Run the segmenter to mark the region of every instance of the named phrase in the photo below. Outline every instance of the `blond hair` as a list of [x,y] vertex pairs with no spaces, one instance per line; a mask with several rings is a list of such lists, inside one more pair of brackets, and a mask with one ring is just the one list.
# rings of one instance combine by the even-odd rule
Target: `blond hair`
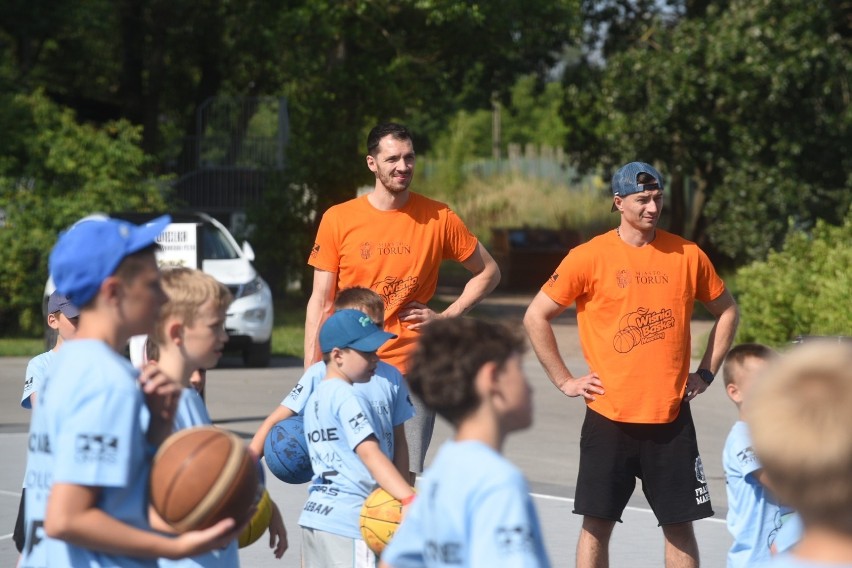
[[233,300],[233,296],[226,286],[216,280],[211,276],[199,270],[187,268],[174,268],[162,271],[161,278],[162,287],[168,299],[161,309],[159,318],[153,336],[153,341],[158,345],[164,344],[166,340],[164,325],[167,319],[174,317],[181,321],[184,325],[192,326],[198,311],[202,305],[212,299],[215,306],[218,310],[226,309]]
[[795,348],[775,361],[766,371],[764,379],[755,385],[745,405],[746,420],[749,425],[754,448],[773,490],[781,502],[790,505],[799,511],[806,522],[828,523],[845,531],[852,531],[852,345],[822,341],[816,341]]

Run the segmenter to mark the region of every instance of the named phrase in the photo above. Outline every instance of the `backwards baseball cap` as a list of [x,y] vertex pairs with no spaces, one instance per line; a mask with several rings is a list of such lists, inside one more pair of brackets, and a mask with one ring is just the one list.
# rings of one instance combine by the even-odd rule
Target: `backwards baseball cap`
[[387,341],[397,337],[397,335],[386,332],[377,327],[367,315],[360,311],[352,309],[344,309],[336,312],[325,322],[320,331],[319,337],[321,353],[329,353],[335,348],[350,348],[365,352],[375,352]]
[[63,313],[67,318],[71,319],[79,317],[80,313],[78,308],[65,296],[57,291],[54,291],[49,297],[48,302],[47,313],[52,314],[58,311]]
[[104,280],[113,274],[124,258],[155,243],[157,237],[171,221],[170,215],[163,215],[144,225],[139,225],[113,218],[96,216],[83,218],[61,234],[49,257],[49,268],[57,290],[77,306],[84,306],[94,298]]
[[[660,173],[652,166],[643,162],[632,162],[623,166],[613,175],[611,184],[612,188],[613,196],[625,197],[632,194],[648,190],[658,189],[662,191],[664,188],[664,182]],[[656,182],[652,183],[641,184],[637,182],[637,178],[640,173],[645,173],[655,178]],[[614,202],[611,211],[616,211]]]

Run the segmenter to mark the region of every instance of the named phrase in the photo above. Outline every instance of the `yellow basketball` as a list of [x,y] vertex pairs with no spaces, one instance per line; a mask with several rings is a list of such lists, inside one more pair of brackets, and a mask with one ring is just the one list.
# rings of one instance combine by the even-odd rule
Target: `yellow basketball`
[[267,490],[265,488],[261,497],[257,505],[257,509],[250,522],[245,528],[238,539],[239,548],[243,548],[253,543],[259,539],[268,528],[272,514],[272,508],[271,499]]
[[369,495],[365,501],[360,514],[360,528],[362,536],[367,545],[376,555],[380,555],[395,533],[400,523],[402,515],[402,504],[383,489],[379,488]]

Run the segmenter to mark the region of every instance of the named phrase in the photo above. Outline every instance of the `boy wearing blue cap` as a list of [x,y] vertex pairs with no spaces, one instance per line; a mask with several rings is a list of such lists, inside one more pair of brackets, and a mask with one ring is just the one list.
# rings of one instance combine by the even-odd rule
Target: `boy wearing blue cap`
[[180,387],[152,366],[139,375],[121,354],[130,336],[151,332],[164,298],[154,252],[156,238],[171,220],[165,215],[142,227],[109,218],[84,218],[61,235],[50,256],[49,267],[58,291],[81,309],[76,337],[60,350],[39,396],[30,427],[26,480],[26,541],[20,565],[24,568],[51,566],[100,566],[156,567],[156,557],[186,557],[223,545],[234,537],[234,520],[227,519],[205,531],[188,532],[174,539],[150,531],[147,515],[147,485],[151,459],[160,442],[171,432]]
[[[49,370],[63,342],[72,338],[76,332],[79,315],[79,310],[63,295],[55,291],[49,296],[47,309],[48,313],[46,318],[48,326],[57,332],[57,339],[53,348],[31,359],[28,363],[25,373],[25,382],[21,402],[21,406],[26,409],[32,409],[37,403],[37,398]],[[17,519],[13,534],[13,538],[18,552],[22,552],[25,538],[24,531],[25,483],[21,497]]]
[[359,513],[365,499],[378,485],[406,506],[413,500],[414,492],[396,468],[376,436],[367,401],[354,390],[353,383],[369,381],[379,361],[376,352],[381,345],[395,336],[379,329],[365,313],[355,310],[346,309],[335,312],[320,329],[319,341],[326,367],[325,377],[308,400],[305,410],[304,425],[314,476],[309,489],[309,496],[299,520],[302,531],[302,568],[310,568],[375,566],[375,557],[361,538],[359,526]]

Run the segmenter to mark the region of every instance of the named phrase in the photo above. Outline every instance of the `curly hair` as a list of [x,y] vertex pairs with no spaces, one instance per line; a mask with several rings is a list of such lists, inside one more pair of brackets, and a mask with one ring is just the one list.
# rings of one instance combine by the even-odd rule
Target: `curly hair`
[[407,378],[411,391],[429,407],[455,425],[479,406],[480,400],[476,392],[474,383],[477,374],[483,365],[492,361],[501,367],[514,355],[525,352],[525,343],[523,337],[505,325],[461,317],[435,320],[426,326],[413,355],[411,367]]

